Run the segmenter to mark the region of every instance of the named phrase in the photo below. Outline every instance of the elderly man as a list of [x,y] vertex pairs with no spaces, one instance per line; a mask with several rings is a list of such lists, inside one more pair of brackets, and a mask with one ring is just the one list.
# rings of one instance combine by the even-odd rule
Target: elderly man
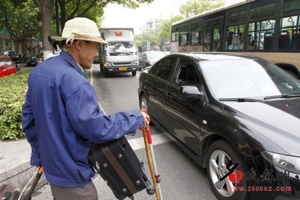
[[75,18],[66,22],[61,36],[52,37],[57,41],[62,41],[64,45],[62,51],[58,56],[50,58],[40,63],[31,73],[28,80],[28,90],[26,94],[26,101],[23,107],[22,114],[23,130],[32,148],[31,161],[31,165],[36,166],[43,166],[46,178],[50,184],[54,199],[57,200],[78,200],[76,199],[94,200],[98,199],[97,192],[91,179],[95,175],[91,165],[88,160],[88,156],[91,143],[100,143],[110,141],[121,137],[126,134],[134,135],[137,129],[148,127],[150,120],[148,115],[140,111],[130,112],[119,112],[107,117],[99,108],[96,94],[92,86],[86,78],[84,72],[85,69],[90,69],[94,59],[98,54],[98,47],[99,43],[107,43],[101,37],[98,29],[96,23],[86,18]]

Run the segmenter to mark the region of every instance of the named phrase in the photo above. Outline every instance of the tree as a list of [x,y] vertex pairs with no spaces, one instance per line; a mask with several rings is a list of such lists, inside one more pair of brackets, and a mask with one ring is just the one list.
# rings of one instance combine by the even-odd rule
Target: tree
[[220,7],[224,5],[224,0],[188,0],[186,4],[183,4],[180,8],[180,12],[185,18],[189,17],[202,13],[206,11],[212,10],[212,9]]
[[[84,0],[86,1],[78,0],[57,0],[61,6],[61,15],[60,19],[62,28],[64,26],[64,22],[68,19],[79,16],[87,16],[89,11],[94,7],[96,7],[100,9],[105,7],[109,3],[115,3],[122,4],[128,7],[132,8],[136,8],[142,3],[149,3],[154,0]],[[51,22],[53,18],[54,9],[55,5],[55,0],[33,0],[36,5],[41,11],[42,25],[43,23],[42,29],[43,37],[42,41],[43,43],[44,57],[45,57],[52,52],[52,47],[48,40],[48,36],[53,35],[51,29]],[[73,8],[68,17],[67,15],[69,12],[69,7]],[[101,16],[104,12],[100,12],[98,17],[102,17]]]
[[176,22],[183,19],[183,16],[179,15],[175,15],[177,16],[174,16],[169,19],[164,20],[161,25],[160,28],[159,32],[159,36],[163,42],[168,42],[170,41],[171,27],[172,23]]
[[0,10],[2,14],[0,21],[3,28],[7,31],[10,36],[11,40],[12,40],[18,45],[17,53],[21,53],[21,45],[19,44],[25,43],[26,38],[31,38],[32,36],[36,36],[41,35],[41,25],[39,17],[39,10],[34,7],[33,2],[24,0],[19,1],[9,0],[0,0]]

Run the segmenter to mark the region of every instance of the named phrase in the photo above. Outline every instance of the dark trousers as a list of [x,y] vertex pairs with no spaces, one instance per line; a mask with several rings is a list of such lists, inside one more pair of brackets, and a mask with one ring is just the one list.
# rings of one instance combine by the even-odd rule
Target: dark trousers
[[53,196],[53,200],[98,200],[98,196],[97,191],[92,181],[91,180],[88,184],[82,187],[69,188],[67,187],[61,187],[56,185],[50,184],[51,189]]

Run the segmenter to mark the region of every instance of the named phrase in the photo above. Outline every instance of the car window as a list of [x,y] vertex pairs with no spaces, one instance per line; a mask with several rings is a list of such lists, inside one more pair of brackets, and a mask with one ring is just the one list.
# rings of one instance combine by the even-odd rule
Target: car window
[[163,59],[159,62],[154,65],[156,67],[152,68],[151,72],[155,74],[159,77],[166,80],[170,78],[171,73],[173,70],[176,64],[176,60],[178,60],[174,57],[168,57]]
[[7,57],[5,60],[5,61],[7,65],[7,66],[11,66],[12,64],[12,60],[11,59]]
[[187,61],[183,60],[181,60],[179,64],[180,67],[176,73],[174,81],[175,85],[179,86],[188,85],[200,86],[200,83],[199,78],[197,74],[195,66],[191,63]]
[[3,59],[1,57],[0,59],[0,67],[5,66],[5,63]]

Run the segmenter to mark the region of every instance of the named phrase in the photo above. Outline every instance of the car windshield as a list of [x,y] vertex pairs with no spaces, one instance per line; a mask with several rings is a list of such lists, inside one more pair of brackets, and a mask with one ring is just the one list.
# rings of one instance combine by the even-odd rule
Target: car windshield
[[111,52],[123,52],[125,51],[136,52],[136,48],[134,42],[125,42],[119,41],[117,42],[111,42],[108,44],[106,49]]
[[273,64],[263,60],[251,60],[241,59],[239,60],[231,60],[201,61],[200,65],[209,88],[217,99],[224,98],[253,98],[266,99],[272,97],[286,97],[288,95],[300,94],[300,82],[289,74]]

